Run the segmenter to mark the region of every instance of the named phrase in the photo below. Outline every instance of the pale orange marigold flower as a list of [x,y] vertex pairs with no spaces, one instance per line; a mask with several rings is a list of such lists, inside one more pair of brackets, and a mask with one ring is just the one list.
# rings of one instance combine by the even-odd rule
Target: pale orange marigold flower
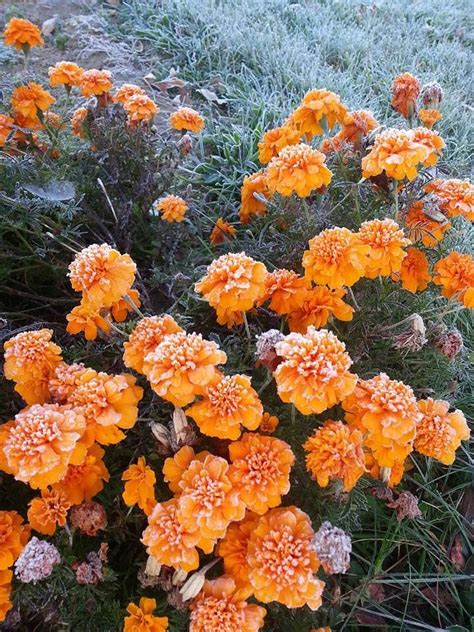
[[369,256],[365,276],[372,279],[378,276],[389,276],[391,273],[399,271],[403,260],[406,255],[404,248],[410,244],[410,240],[405,238],[402,230],[396,222],[388,218],[382,220],[376,219],[363,222],[360,227],[358,234],[360,241],[369,247]]
[[71,506],[66,497],[62,492],[42,488],[40,497],[33,498],[30,502],[27,514],[30,526],[37,531],[45,535],[53,535],[58,526],[62,527],[66,525],[67,513]]
[[61,362],[55,367],[54,371],[49,380],[48,387],[50,399],[51,399],[53,403],[66,404],[69,397],[76,388],[78,384],[77,379],[88,369],[81,363],[76,363],[69,365],[65,362]]
[[124,104],[129,98],[135,95],[146,95],[145,91],[140,87],[134,84],[124,83],[119,87],[115,93],[112,98],[113,102],[118,103]]
[[260,163],[264,164],[268,163],[271,159],[279,154],[283,148],[300,142],[301,134],[293,125],[287,123],[280,127],[268,130],[263,136],[261,141],[258,143],[259,155],[259,159]]
[[86,119],[88,112],[87,108],[83,107],[78,107],[73,113],[71,119],[71,127],[73,134],[81,138],[87,138],[87,134],[84,128],[84,123]]
[[250,223],[251,217],[254,215],[262,216],[266,214],[266,203],[260,199],[257,199],[254,194],[257,194],[261,197],[268,199],[270,195],[267,182],[267,174],[263,171],[259,171],[249,176],[245,176],[241,189],[241,207],[239,213],[239,219],[242,224],[246,224]]
[[65,476],[59,481],[51,486],[56,491],[64,494],[71,505],[78,505],[85,501],[89,501],[104,488],[104,482],[109,481],[110,475],[103,461],[104,451],[98,444],[93,444],[88,450],[87,455],[84,461],[81,465],[69,465]]
[[371,478],[382,480],[391,488],[397,486],[401,481],[405,472],[405,467],[404,462],[395,462],[391,468],[389,476],[387,481],[387,472],[382,470],[371,452],[367,451],[365,454],[365,467],[368,474]]
[[53,87],[57,87],[62,85],[68,88],[79,86],[84,69],[83,69],[73,62],[65,61],[57,62],[54,67],[50,67],[48,73],[50,85]]
[[110,321],[103,317],[99,311],[88,304],[87,301],[81,301],[80,305],[73,308],[71,312],[66,315],[67,324],[66,331],[73,335],[83,332],[86,340],[95,340],[100,330],[106,334],[110,333],[111,329]]
[[128,119],[130,123],[148,122],[152,120],[154,115],[158,112],[158,108],[152,99],[145,94],[139,94],[135,93],[128,98],[123,104],[123,107],[128,116]]
[[435,274],[433,280],[436,284],[442,286],[441,292],[444,297],[450,298],[454,297],[468,308],[474,308],[474,260],[470,255],[452,251],[445,257],[436,263],[434,269]]
[[4,114],[0,114],[0,147],[4,146],[9,138],[13,139],[15,135],[13,129],[15,122],[13,118],[9,116]]
[[20,554],[29,539],[30,529],[28,525],[23,524],[23,518],[15,511],[6,511],[0,510],[0,572],[5,570],[12,566]]
[[14,17],[7,23],[3,32],[3,36],[6,46],[13,46],[18,50],[29,50],[29,48],[44,45],[44,41],[41,35],[41,31],[39,27],[27,19],[17,18]]
[[271,310],[280,315],[288,314],[299,307],[306,293],[308,282],[292,270],[278,269],[268,274],[265,279],[265,293],[261,300],[262,303],[268,300],[270,301],[269,306]]
[[459,409],[449,414],[449,402],[429,398],[418,402],[418,406],[422,416],[416,427],[415,450],[422,454],[433,458],[447,465],[453,464],[455,457],[455,453],[463,440],[468,440],[470,436],[470,431],[463,413]]
[[282,359],[274,373],[279,396],[284,402],[293,404],[303,414],[318,414],[340,402],[354,390],[357,380],[357,376],[350,373],[349,369],[352,363],[344,345],[333,333],[323,329],[318,331],[311,325],[305,334],[292,333],[276,344],[276,352]]
[[350,321],[353,317],[354,309],[342,300],[345,295],[345,290],[341,289],[336,289],[332,290],[324,286],[317,286],[306,291],[299,306],[288,315],[288,324],[291,332],[296,332],[305,333],[308,327],[312,325],[318,329],[325,326],[331,317],[335,318],[342,321]]
[[32,331],[25,331],[11,338],[4,343],[4,374],[6,378],[15,382],[15,389],[23,398],[27,404],[42,403],[46,402],[49,397],[48,381],[52,376],[56,368],[62,361],[61,348],[51,341],[54,332],[48,328]]
[[138,605],[131,603],[127,606],[127,612],[130,616],[125,617],[124,622],[123,632],[166,632],[168,629],[168,617],[157,617],[152,614],[156,608],[156,600],[151,598],[142,597]]
[[225,221],[222,217],[219,217],[216,222],[211,233],[210,238],[210,243],[213,245],[219,245],[223,243],[226,239],[235,237],[236,232],[236,228],[229,223]]
[[342,130],[335,136],[339,139],[357,148],[360,147],[362,139],[372,131],[376,129],[379,125],[372,112],[365,110],[358,110],[360,111],[347,112],[342,122]]
[[442,114],[436,109],[427,109],[421,108],[418,113],[419,118],[424,127],[430,129],[438,122],[442,119]]
[[241,520],[245,514],[245,505],[239,495],[239,491],[235,489],[229,477],[229,465],[225,459],[208,454],[202,462],[198,460],[192,461],[188,468],[184,473],[179,483],[182,492],[179,501],[178,520],[189,531],[197,527],[204,538],[213,539],[223,537],[230,522]]
[[399,180],[406,178],[413,180],[418,174],[417,167],[426,162],[433,153],[426,145],[415,140],[412,130],[402,130],[390,128],[377,135],[369,153],[362,158],[362,174],[365,179],[381,174],[384,170],[388,178]]
[[29,484],[33,488],[44,488],[60,480],[66,473],[69,463],[79,464],[85,457],[84,452],[79,449],[78,443],[86,428],[84,416],[77,411],[68,407],[55,404],[47,404],[43,405],[35,404],[16,415],[14,424],[10,428],[3,447],[8,466],[16,479]]
[[306,452],[306,468],[321,487],[326,487],[330,480],[342,480],[344,491],[349,492],[365,472],[365,459],[362,444],[362,435],[358,429],[351,429],[340,421],[326,420],[323,426],[316,429],[303,445]]
[[206,580],[201,591],[191,604],[191,611],[189,632],[207,632],[211,630],[222,632],[256,632],[263,627],[266,611],[263,607],[248,603],[241,598],[236,590],[236,586],[233,578],[223,576],[213,580]]
[[84,97],[99,96],[108,93],[112,88],[111,72],[104,70],[90,69],[83,72],[81,77],[80,84],[81,92]]
[[247,560],[249,568],[249,579],[256,599],[265,603],[277,601],[292,609],[306,605],[314,611],[320,607],[324,583],[313,576],[320,566],[313,546],[314,533],[309,517],[301,510],[293,506],[271,509],[259,521],[249,538]]
[[170,315],[166,314],[162,316],[154,316],[146,317],[140,320],[130,335],[128,341],[124,342],[124,352],[123,359],[126,366],[140,373],[145,373],[144,362],[146,356],[154,351],[167,335],[184,331]]
[[136,504],[143,510],[146,515],[150,515],[156,503],[155,492],[154,488],[156,481],[156,477],[153,471],[146,463],[145,457],[140,456],[136,464],[131,464],[123,473],[121,479],[125,481],[124,491],[121,496],[127,506],[132,506]]
[[450,217],[456,217],[460,215],[471,221],[474,221],[474,186],[468,181],[464,181],[456,179],[445,180],[437,179],[426,184],[424,188],[426,192],[434,194],[442,210]]
[[242,312],[249,311],[262,296],[265,290],[265,282],[267,271],[264,264],[256,261],[242,252],[225,254],[215,260],[208,266],[205,276],[195,284],[195,290],[204,296],[205,300],[216,310],[218,323],[230,327],[234,324],[239,324],[243,322]]
[[181,197],[173,195],[169,195],[162,198],[155,202],[153,206],[155,210],[160,213],[163,220],[169,223],[175,222],[179,223],[183,221],[189,207],[185,201]]
[[217,365],[226,363],[227,358],[226,354],[220,350],[215,342],[207,341],[199,334],[194,333],[188,334],[182,331],[174,334],[167,335],[154,351],[148,354],[145,359],[146,374],[153,390],[161,397],[177,406],[184,406],[192,402],[196,396],[204,394],[206,388],[213,380],[218,372]]
[[0,622],[4,621],[5,618],[8,611],[13,607],[13,603],[10,599],[12,590],[12,586],[13,572],[9,570],[0,570]]
[[84,298],[91,306],[99,309],[103,307],[110,307],[126,295],[130,290],[135,278],[136,266],[128,254],[121,254],[107,244],[93,244],[79,252],[69,266],[69,271],[68,275],[73,289],[78,292],[82,292]]
[[[405,216],[405,224],[407,231],[408,237],[414,241],[421,241],[424,246],[428,247],[432,247],[442,240],[445,232],[452,226],[444,216],[443,221],[437,221],[424,213],[424,204],[423,200],[418,200],[413,203],[408,210]],[[440,216],[444,215],[440,212]]]
[[287,443],[279,439],[255,433],[244,433],[240,441],[232,442],[229,447],[229,456],[231,463],[229,477],[235,489],[240,490],[240,497],[246,505],[248,509],[260,515],[264,514],[268,509],[280,505],[283,495],[287,494],[290,488],[289,473],[295,460],[293,452]]
[[400,282],[403,288],[412,293],[420,292],[425,290],[431,280],[431,275],[429,271],[429,264],[428,259],[425,253],[414,247],[407,248],[407,255],[403,260],[402,265],[399,271],[391,276],[392,278]]
[[187,107],[181,107],[171,114],[169,119],[171,127],[177,130],[184,130],[197,133],[203,130],[205,124],[202,116],[198,112],[191,108]]
[[333,173],[325,165],[326,156],[308,145],[301,143],[284,147],[279,154],[270,161],[267,168],[267,185],[270,193],[279,193],[286,198],[295,192],[299,197],[307,197],[313,191],[329,185]]
[[173,457],[168,457],[165,461],[162,470],[165,481],[175,496],[179,496],[181,492],[181,488],[179,484],[184,473],[188,468],[191,462],[195,460],[203,461],[210,453],[207,451],[201,451],[196,454],[191,446],[185,445],[175,453]]
[[130,303],[132,303],[136,309],[140,307],[141,303],[138,291],[132,288],[127,294],[128,301],[123,298],[118,301],[111,306],[111,312],[113,319],[117,322],[121,322],[125,321],[129,313],[133,312],[134,309]]
[[273,433],[279,425],[279,420],[277,416],[272,415],[268,412],[263,412],[262,420],[258,429],[260,432],[269,433]]
[[[25,85],[19,86],[13,90],[11,98],[11,103],[13,110],[24,118],[26,122],[30,121],[34,123],[38,120],[38,112],[46,112],[55,101],[54,97],[40,85],[34,82],[30,82]],[[23,126],[28,127],[28,125]]]
[[298,129],[300,133],[305,135],[308,141],[315,135],[321,135],[326,131],[333,128],[337,122],[342,124],[347,112],[347,108],[341,103],[340,98],[336,93],[322,89],[320,90],[312,90],[306,93],[300,106],[295,110],[290,119]]
[[391,104],[394,109],[407,119],[411,117],[415,113],[417,108],[416,104],[421,88],[419,80],[410,73],[409,72],[398,75],[393,81],[391,91],[392,93]]
[[157,503],[148,518],[148,525],[142,535],[142,541],[147,548],[147,553],[155,558],[159,563],[189,572],[199,567],[199,556],[196,546],[208,553],[212,553],[214,541],[203,536],[196,523],[191,523],[187,526],[183,525],[178,515],[178,499],[173,499],[165,502]]
[[384,372],[368,380],[359,380],[355,389],[342,403],[345,412],[345,417],[350,427],[360,430],[364,437],[364,445],[372,451],[374,458],[379,466],[385,468],[391,468],[396,463],[403,463],[408,454],[412,452],[416,426],[421,416],[418,409],[416,399],[411,388],[400,381],[392,380]]
[[428,166],[432,166],[437,163],[439,156],[442,156],[442,150],[445,146],[445,142],[437,132],[423,127],[419,127],[410,131],[415,142],[420,144],[428,148],[429,154],[423,162],[423,165]]
[[350,286],[357,282],[365,273],[370,251],[370,247],[361,243],[359,236],[346,228],[337,227],[324,230],[309,241],[309,250],[304,252],[302,263],[305,270],[306,279],[321,285],[327,285],[333,289]]

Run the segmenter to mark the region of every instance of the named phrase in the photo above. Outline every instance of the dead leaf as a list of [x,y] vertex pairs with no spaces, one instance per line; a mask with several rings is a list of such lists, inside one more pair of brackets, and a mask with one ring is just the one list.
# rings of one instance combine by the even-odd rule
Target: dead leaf
[[218,105],[223,105],[227,104],[227,100],[225,99],[219,98],[216,93],[212,91],[205,88],[201,88],[203,89],[197,89],[196,91],[201,94],[204,98],[210,102],[216,103]]
[[169,77],[161,81],[151,81],[148,83],[162,92],[166,92],[172,89],[179,88],[177,89],[182,90],[189,84],[183,80],[176,77]]

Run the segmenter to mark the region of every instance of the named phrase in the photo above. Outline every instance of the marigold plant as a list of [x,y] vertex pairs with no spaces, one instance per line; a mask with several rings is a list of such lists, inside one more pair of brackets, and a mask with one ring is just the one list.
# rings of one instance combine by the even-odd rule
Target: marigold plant
[[177,130],[184,130],[196,133],[200,132],[204,129],[205,123],[203,117],[194,109],[187,107],[181,107],[170,115],[170,123],[171,127]]
[[329,185],[333,173],[328,169],[325,163],[326,158],[324,154],[305,144],[295,144],[283,148],[280,153],[269,162],[266,172],[266,183],[271,194],[278,193],[285,197],[289,197],[293,193],[302,198],[309,196],[312,191],[317,190]]
[[47,535],[53,535],[58,527],[64,527],[66,523],[67,513],[71,506],[67,499],[65,494],[54,490],[42,489],[40,497],[33,498],[29,504],[28,514],[28,520],[32,528],[38,532]]
[[301,104],[293,113],[290,120],[292,121],[302,135],[305,135],[308,141],[315,135],[322,135],[325,131],[334,127],[338,122],[342,124],[346,115],[347,111],[346,107],[341,103],[339,95],[324,89],[312,90],[306,93]]
[[443,296],[456,299],[468,308],[474,308],[474,259],[468,254],[464,254],[454,251],[435,264],[434,269],[435,274],[433,278],[434,283],[442,287],[441,292]]

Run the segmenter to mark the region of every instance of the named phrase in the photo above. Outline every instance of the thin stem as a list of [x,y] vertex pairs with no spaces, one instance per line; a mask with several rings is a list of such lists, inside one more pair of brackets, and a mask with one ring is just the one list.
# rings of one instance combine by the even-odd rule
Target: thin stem
[[309,206],[305,198],[301,198],[303,207],[305,212],[305,216],[308,223],[311,223],[312,219],[311,217],[310,210]]
[[250,353],[251,348],[251,344],[252,340],[249,326],[246,312],[244,310],[242,313],[243,317],[243,321],[248,341],[248,350]]
[[132,309],[135,312],[142,318],[144,318],[144,315],[139,308],[129,296],[128,294],[123,297],[126,302]]

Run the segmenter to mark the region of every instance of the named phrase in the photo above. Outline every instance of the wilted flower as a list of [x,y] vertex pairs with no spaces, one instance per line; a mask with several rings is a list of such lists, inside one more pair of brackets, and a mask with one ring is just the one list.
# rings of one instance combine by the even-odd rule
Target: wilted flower
[[449,414],[449,402],[429,398],[418,402],[418,406],[422,416],[417,425],[414,448],[420,453],[436,459],[446,465],[454,463],[456,449],[461,445],[461,441],[469,439],[470,431],[463,413],[459,409]]
[[67,499],[65,494],[54,490],[42,489],[40,497],[33,498],[29,505],[28,514],[28,520],[32,528],[45,535],[52,535],[55,533],[57,526],[63,527],[66,523],[67,513],[71,506]]
[[21,582],[34,584],[50,576],[55,566],[60,563],[61,559],[58,551],[55,546],[43,540],[39,540],[37,537],[33,536],[21,553],[15,564],[15,574]]
[[284,335],[278,330],[272,329],[256,336],[256,348],[257,366],[264,365],[270,370],[275,370],[280,360],[276,352],[276,344],[284,339]]
[[44,41],[41,35],[41,31],[39,27],[27,19],[13,17],[7,23],[3,32],[3,36],[6,46],[13,46],[18,50],[22,50],[28,52],[31,47],[40,46],[44,46]]
[[168,628],[168,617],[154,617],[153,612],[156,608],[156,600],[151,598],[142,597],[138,606],[132,603],[127,606],[127,611],[130,616],[125,617],[124,622],[123,632],[165,632]]
[[295,111],[290,118],[300,133],[305,135],[308,141],[315,135],[321,135],[326,131],[333,128],[338,121],[341,125],[347,113],[346,107],[341,103],[339,95],[324,89],[312,90],[306,93],[301,104]]
[[422,516],[422,514],[418,506],[418,498],[408,491],[402,491],[399,495],[397,499],[387,503],[387,507],[395,509],[397,514],[397,520],[401,521],[406,518],[415,519]]
[[328,574],[347,573],[350,565],[350,554],[352,550],[352,545],[350,536],[341,529],[334,526],[329,522],[325,521],[316,533],[313,542],[314,547],[318,558],[325,572]]
[[78,505],[76,505],[71,508],[69,516],[70,523],[73,528],[77,528],[82,533],[89,536],[94,537],[97,535],[100,530],[104,530],[107,525],[107,517],[105,509],[101,504],[95,501],[86,501]]
[[276,192],[288,198],[293,192],[300,197],[307,197],[313,191],[329,185],[333,173],[325,166],[326,156],[308,145],[300,143],[286,147],[275,157],[269,163],[266,171],[267,175],[266,180],[268,188],[272,194]]
[[234,237],[236,233],[236,229],[232,225],[227,222],[221,217],[219,217],[216,222],[211,233],[210,238],[210,243],[213,245],[219,245],[223,243],[226,239],[230,239]]
[[443,100],[444,94],[443,90],[439,83],[433,81],[426,84],[422,87],[421,92],[421,98],[422,102],[425,107],[437,107],[441,102]]
[[435,274],[433,280],[435,284],[442,286],[441,294],[449,299],[453,297],[468,308],[474,308],[474,260],[470,255],[452,251],[445,257],[436,263],[434,269]]
[[173,195],[168,195],[168,196],[161,198],[154,203],[154,209],[158,212],[160,212],[163,220],[169,223],[177,222],[178,223],[182,222],[189,208],[186,202],[181,197]]
[[426,329],[422,318],[418,314],[414,314],[409,320],[410,324],[410,328],[395,336],[394,341],[394,346],[399,349],[405,350],[411,352],[416,352],[421,350],[428,341],[426,337]]
[[406,72],[394,78],[392,85],[392,96],[391,103],[393,108],[400,113],[407,119],[413,116],[417,108],[416,104],[420,91],[420,85],[419,80],[410,73]]
[[123,473],[121,478],[125,482],[124,491],[122,495],[124,501],[127,506],[132,506],[136,504],[143,510],[146,515],[149,515],[156,503],[154,486],[156,482],[156,477],[153,471],[146,463],[145,458],[141,456],[136,464],[131,464]]
[[95,585],[104,580],[103,571],[103,561],[99,553],[92,551],[86,555],[86,560],[80,563],[75,567],[76,579],[77,583],[83,585]]
[[435,332],[432,339],[433,346],[441,353],[446,356],[449,360],[453,360],[463,350],[464,346],[462,335],[458,330],[455,329],[450,331],[445,331]]
[[437,205],[433,208],[429,203],[420,200],[413,203],[408,210],[405,216],[405,224],[407,229],[408,237],[415,241],[420,240],[425,247],[432,247],[442,240],[446,231],[451,227],[450,223],[442,212],[438,210]]
[[177,130],[185,130],[197,133],[201,131],[204,127],[204,119],[198,112],[191,108],[187,107],[181,107],[170,115],[170,123],[171,127]]

